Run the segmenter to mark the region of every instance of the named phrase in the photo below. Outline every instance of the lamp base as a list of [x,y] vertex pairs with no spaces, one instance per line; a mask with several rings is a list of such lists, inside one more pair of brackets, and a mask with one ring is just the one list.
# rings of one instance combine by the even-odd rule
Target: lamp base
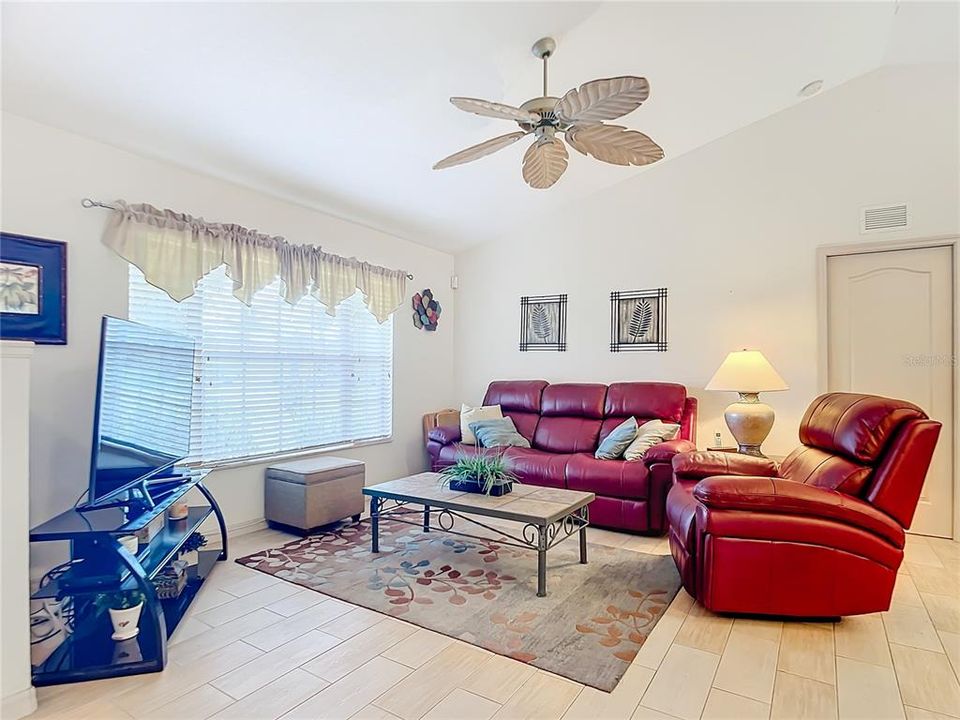
[[758,393],[740,393],[740,401],[729,405],[726,409],[724,415],[728,428],[738,444],[738,451],[744,454],[761,457],[765,457],[760,450],[761,445],[768,435],[774,422],[775,416],[774,410],[768,405],[759,401]]
[[738,453],[763,458],[768,457],[762,453],[759,445],[748,445],[738,444]]

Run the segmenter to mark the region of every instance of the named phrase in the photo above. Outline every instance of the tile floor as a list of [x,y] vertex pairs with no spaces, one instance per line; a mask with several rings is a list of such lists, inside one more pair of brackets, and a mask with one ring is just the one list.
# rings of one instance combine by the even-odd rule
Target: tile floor
[[[218,565],[171,642],[169,666],[163,673],[38,689],[40,707],[32,719],[192,718],[404,720],[483,720],[507,718],[713,719],[790,718],[844,718],[928,720],[960,716],[960,543],[911,535],[891,611],[832,623],[784,622],[718,617],[702,609],[681,590],[614,692],[607,694],[380,614],[287,583],[230,562]],[[639,537],[590,528],[590,541],[647,553],[668,553],[664,539]],[[290,536],[267,530],[235,538],[230,549],[233,557],[285,542]]]

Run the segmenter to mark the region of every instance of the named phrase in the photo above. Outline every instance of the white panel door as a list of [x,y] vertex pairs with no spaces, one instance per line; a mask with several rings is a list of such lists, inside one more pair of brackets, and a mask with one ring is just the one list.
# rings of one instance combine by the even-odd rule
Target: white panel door
[[953,336],[954,329],[952,249],[948,246],[834,256],[827,259],[828,358],[828,388],[832,391],[850,391],[876,394],[912,401],[943,424],[938,445],[931,465],[912,527],[912,532],[948,537],[952,535],[953,503],[953,431],[954,383]]

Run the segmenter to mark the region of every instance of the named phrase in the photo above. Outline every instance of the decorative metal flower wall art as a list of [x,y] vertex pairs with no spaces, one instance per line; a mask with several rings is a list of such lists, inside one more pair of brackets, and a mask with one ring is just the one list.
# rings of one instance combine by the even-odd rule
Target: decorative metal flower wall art
[[428,288],[419,293],[415,293],[412,299],[413,315],[413,322],[415,327],[428,331],[436,331],[442,310],[442,308],[438,301],[435,299],[431,290]]

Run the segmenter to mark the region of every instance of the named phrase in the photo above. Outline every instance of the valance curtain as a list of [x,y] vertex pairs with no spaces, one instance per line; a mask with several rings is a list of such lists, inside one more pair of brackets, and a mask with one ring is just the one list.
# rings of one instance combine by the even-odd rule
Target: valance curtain
[[193,295],[197,282],[211,270],[225,263],[235,298],[249,305],[254,294],[270,284],[279,276],[283,283],[283,297],[293,305],[309,292],[333,315],[338,304],[359,289],[370,312],[382,323],[405,301],[406,273],[325,252],[319,246],[290,244],[283,237],[266,235],[237,225],[214,223],[170,210],[160,210],[148,204],[131,205],[119,200],[102,239],[104,243],[122,257],[142,270],[147,281],[166,292],[174,300],[179,302]]

